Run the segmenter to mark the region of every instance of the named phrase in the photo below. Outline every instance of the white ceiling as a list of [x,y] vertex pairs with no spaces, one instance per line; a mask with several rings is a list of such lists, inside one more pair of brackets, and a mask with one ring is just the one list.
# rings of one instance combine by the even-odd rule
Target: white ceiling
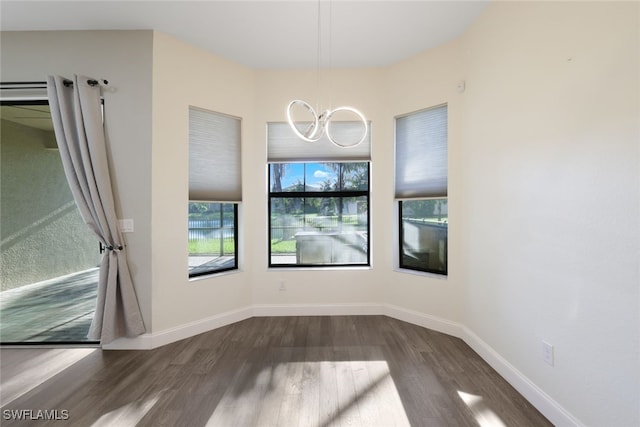
[[261,0],[139,1],[108,1],[100,0],[64,1],[0,0],[0,28],[4,31],[25,30],[154,29],[170,34],[183,41],[210,51],[219,56],[256,68],[371,67],[384,66],[395,63],[418,53],[442,44],[460,35],[483,11],[489,0],[458,1],[390,0],[306,0],[284,1]]

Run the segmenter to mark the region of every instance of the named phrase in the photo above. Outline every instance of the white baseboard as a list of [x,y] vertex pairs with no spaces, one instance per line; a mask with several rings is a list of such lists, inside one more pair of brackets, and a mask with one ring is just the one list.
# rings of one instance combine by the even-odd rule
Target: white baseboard
[[126,337],[122,337],[118,338],[111,342],[107,344],[102,344],[101,347],[104,350],[149,350],[155,348],[153,345],[153,335],[146,333],[139,336],[130,338]]
[[463,326],[461,324],[435,316],[429,315],[415,311],[392,305],[385,304],[384,308],[385,308],[384,314],[393,318],[420,326],[449,335],[461,338],[462,330]]
[[253,317],[275,316],[362,315],[385,315],[400,320],[460,338],[464,341],[535,407],[557,427],[584,427],[584,425],[512,365],[471,330],[462,324],[438,317],[388,304],[315,304],[253,305],[240,309],[223,313],[156,333],[143,335],[133,338],[120,338],[101,348],[108,350],[138,350],[151,349]]
[[463,327],[461,338],[509,383],[548,419],[557,427],[585,427],[580,421],[567,411],[540,388],[505,359],[472,331],[466,327]]
[[101,348],[106,350],[135,350],[152,349],[225,326],[253,317],[253,311],[251,306],[245,308],[226,312],[196,321],[191,322],[153,334],[143,334],[137,337],[131,338],[119,338]]
[[232,324],[252,317],[279,316],[354,315],[384,315],[384,306],[377,304],[311,304],[297,305],[255,305],[236,310],[223,313],[193,322],[188,323],[153,334],[143,334],[137,337],[129,338],[119,338],[108,344],[101,346],[105,350],[147,350],[155,348],[218,328]]
[[272,316],[276,317],[281,316],[314,316],[325,315],[329,316],[350,315],[384,315],[384,306],[379,304],[369,303],[360,303],[350,304],[315,304],[275,305],[271,304],[265,305],[253,305],[253,315],[257,317]]

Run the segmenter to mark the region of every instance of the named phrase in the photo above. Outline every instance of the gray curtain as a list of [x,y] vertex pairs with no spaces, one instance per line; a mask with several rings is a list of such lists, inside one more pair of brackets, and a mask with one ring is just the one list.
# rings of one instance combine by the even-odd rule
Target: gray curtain
[[144,333],[145,329],[127,262],[125,245],[118,227],[108,166],[105,138],[103,126],[99,86],[86,77],[76,75],[72,81],[59,76],[49,76],[47,82],[48,95],[55,133],[66,177],[77,205],[85,222],[107,249],[101,260],[96,311],[87,337],[105,344],[121,336],[135,336]]

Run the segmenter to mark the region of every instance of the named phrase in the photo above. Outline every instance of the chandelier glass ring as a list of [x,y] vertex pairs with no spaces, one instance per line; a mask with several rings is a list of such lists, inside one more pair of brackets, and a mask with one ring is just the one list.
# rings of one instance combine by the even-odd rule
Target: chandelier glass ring
[[[326,110],[319,115],[317,113],[311,105],[304,101],[300,100],[292,100],[287,107],[287,120],[289,125],[297,137],[307,142],[317,142],[325,133],[330,142],[339,147],[344,148],[354,147],[360,144],[366,140],[368,132],[368,124],[364,115],[358,110],[352,107],[346,106],[338,107],[332,110]],[[339,112],[345,112],[354,114],[362,123],[363,132],[361,136],[358,140],[348,143],[337,140],[331,131],[331,119],[334,114]],[[296,106],[303,106],[311,115],[311,122],[302,133],[293,118],[292,110]]]
[[[342,148],[346,148],[353,147],[357,146],[366,140],[368,132],[368,124],[366,119],[364,115],[358,110],[352,107],[346,106],[342,106],[327,112],[327,116],[323,117],[325,125],[325,131],[328,139],[334,144]],[[347,143],[338,141],[331,132],[331,116],[340,111],[344,111],[352,113],[356,115],[362,123],[363,128],[363,132],[360,139],[356,142]]]
[[[297,137],[307,142],[316,142],[321,138],[324,129],[321,129],[320,117],[317,114],[311,105],[304,101],[298,100],[292,100],[287,107],[287,119],[291,128]],[[305,130],[303,134],[297,127],[293,118],[292,110],[295,105],[300,105],[309,111],[313,120],[311,124]]]

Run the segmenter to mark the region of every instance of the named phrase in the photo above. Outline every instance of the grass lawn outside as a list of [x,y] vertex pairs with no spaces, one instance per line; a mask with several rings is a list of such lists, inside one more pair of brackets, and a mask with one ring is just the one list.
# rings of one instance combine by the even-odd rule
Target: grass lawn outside
[[278,253],[279,254],[296,254],[296,240],[277,240],[275,239],[271,241],[271,253],[274,254]]
[[220,253],[220,239],[208,239],[204,240],[189,240],[189,254],[192,255],[212,254],[227,255],[233,255],[235,252],[235,247],[233,239],[223,239],[223,254]]

